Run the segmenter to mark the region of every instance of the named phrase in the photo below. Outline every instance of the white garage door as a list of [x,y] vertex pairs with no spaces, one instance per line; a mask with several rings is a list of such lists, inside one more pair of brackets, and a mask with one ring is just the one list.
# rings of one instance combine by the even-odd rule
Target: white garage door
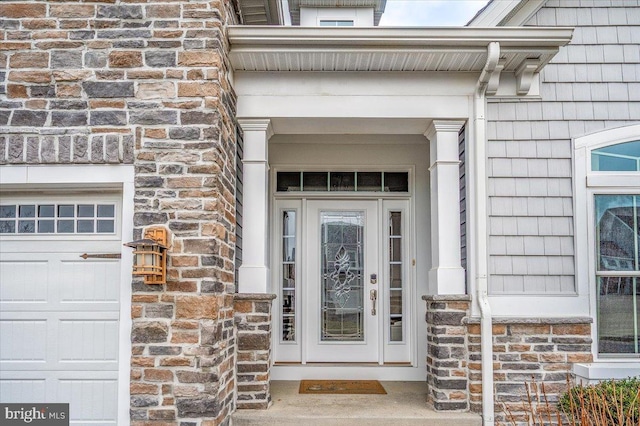
[[[0,403],[70,403],[71,424],[115,425],[117,417],[120,262],[114,255],[121,253],[119,197],[24,197],[8,198],[3,195],[0,205]],[[80,257],[84,252],[90,255],[86,260]]]

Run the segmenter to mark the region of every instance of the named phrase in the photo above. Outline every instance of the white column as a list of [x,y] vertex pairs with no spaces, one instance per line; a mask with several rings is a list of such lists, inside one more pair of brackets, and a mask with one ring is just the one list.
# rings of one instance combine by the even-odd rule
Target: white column
[[243,163],[243,227],[242,264],[239,269],[238,284],[240,293],[267,293],[269,286],[268,248],[268,140],[273,134],[270,119],[258,119],[246,120],[242,119],[238,121],[243,131],[244,137],[243,141],[244,147],[242,163]]
[[438,295],[465,294],[465,272],[461,265],[460,226],[459,162],[458,134],[465,122],[462,121],[435,120],[425,134],[430,143],[430,180],[432,269],[429,272],[429,288]]

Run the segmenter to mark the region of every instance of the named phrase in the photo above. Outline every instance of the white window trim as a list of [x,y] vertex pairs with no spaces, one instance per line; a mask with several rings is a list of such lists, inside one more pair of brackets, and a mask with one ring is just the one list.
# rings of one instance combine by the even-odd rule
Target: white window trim
[[[120,232],[122,244],[133,239],[134,193],[134,165],[37,165],[35,166],[0,166],[0,190],[10,191],[20,189],[47,191],[81,190],[92,189],[115,189],[121,192],[122,199]],[[131,345],[130,336],[132,324],[131,313],[131,275],[133,256],[122,256],[120,276],[119,348],[118,359],[118,405],[117,424],[126,425],[130,423],[130,379]]]
[[[633,361],[637,364],[638,359],[623,356],[617,357],[609,355],[602,357],[598,354],[597,343],[597,312],[595,288],[595,254],[593,249],[595,239],[593,225],[593,195],[601,193],[640,193],[640,182],[634,183],[632,177],[638,177],[638,173],[618,172],[591,172],[591,151],[602,147],[636,140],[640,139],[640,125],[633,125],[604,131],[574,139],[574,194],[575,272],[580,294],[589,294],[590,312],[593,319],[592,334],[593,343],[592,350],[595,363],[602,367],[598,369],[598,375],[603,375],[602,369],[608,365]],[[579,373],[584,379],[591,379],[581,375],[593,370],[593,365],[577,364],[574,368],[574,372]],[[610,377],[615,377],[612,369]]]

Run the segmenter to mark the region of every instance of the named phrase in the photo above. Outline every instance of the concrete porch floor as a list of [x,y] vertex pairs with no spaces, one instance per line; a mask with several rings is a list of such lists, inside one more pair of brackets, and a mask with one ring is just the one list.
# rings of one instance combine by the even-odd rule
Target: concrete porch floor
[[436,412],[426,405],[427,389],[425,382],[381,382],[387,393],[386,395],[311,395],[298,393],[299,381],[272,381],[271,386],[273,405],[267,410],[237,410],[232,417],[232,426],[269,425],[323,426],[360,425],[383,425],[387,426],[406,425],[445,426],[479,426],[482,424],[480,415],[469,413],[448,413]]

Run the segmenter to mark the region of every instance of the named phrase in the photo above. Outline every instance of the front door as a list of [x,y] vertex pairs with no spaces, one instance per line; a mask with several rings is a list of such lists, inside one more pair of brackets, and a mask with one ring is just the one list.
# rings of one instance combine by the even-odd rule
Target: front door
[[308,362],[379,362],[379,341],[381,334],[379,327],[378,249],[378,207],[376,201],[326,201],[308,201],[306,220],[308,242],[306,246],[307,256],[306,280],[308,287],[305,293],[304,305],[307,313],[305,321],[306,336],[306,358]]

